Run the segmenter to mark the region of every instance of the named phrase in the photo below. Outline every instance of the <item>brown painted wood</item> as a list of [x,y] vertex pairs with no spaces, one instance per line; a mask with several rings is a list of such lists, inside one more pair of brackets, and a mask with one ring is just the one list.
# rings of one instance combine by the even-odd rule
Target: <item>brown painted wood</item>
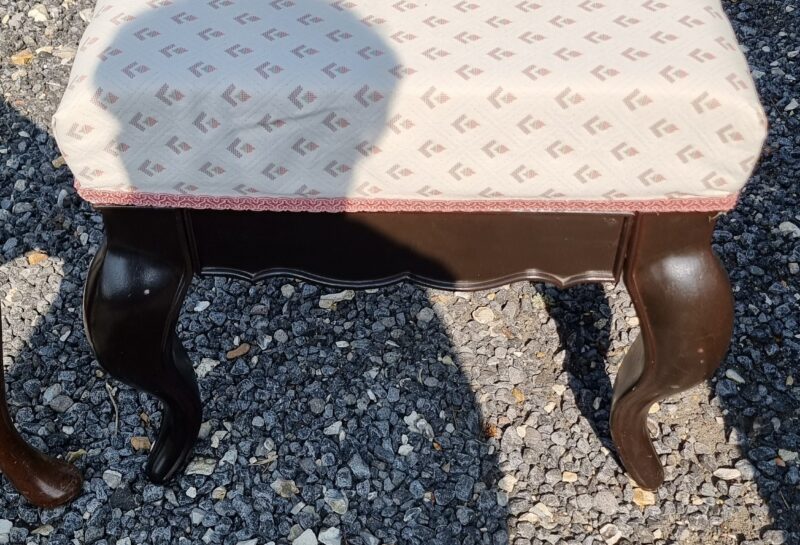
[[174,475],[189,459],[201,419],[201,405],[192,367],[173,331],[183,297],[193,274],[218,274],[253,280],[284,274],[341,287],[371,288],[406,279],[444,289],[471,290],[498,286],[512,281],[535,280],[566,286],[582,282],[617,281],[623,271],[642,323],[642,340],[634,345],[618,376],[612,413],[612,433],[628,470],[642,487],[656,488],[664,477],[646,429],[647,410],[654,401],[697,384],[712,373],[721,360],[730,337],[730,289],[724,273],[709,247],[714,218],[707,214],[670,214],[666,215],[381,213],[337,214],[144,209],[103,207],[108,242],[96,257],[86,283],[85,314],[88,336],[102,365],[114,376],[160,398],[165,405],[165,419],[147,465],[151,480],[162,482]]
[[197,270],[205,274],[221,274],[253,280],[274,276],[294,276],[329,285],[358,288],[372,288],[404,280],[444,289],[477,290],[522,280],[537,280],[564,286],[593,281],[613,281],[618,278],[622,261],[620,252],[630,217],[624,215],[492,213],[356,213],[349,214],[229,212],[192,210],[186,213],[194,239]]
[[641,334],[627,354],[616,380],[611,415],[611,431],[621,459],[631,476],[642,488],[653,490],[662,484],[664,477],[663,469],[651,441],[647,427],[648,410],[653,403],[686,390],[711,377],[723,359],[729,347],[733,325],[733,298],[727,274],[711,249],[711,239],[716,215],[697,213],[656,215],[640,215],[635,223],[625,268],[625,282],[634,304],[641,324]]
[[[48,456],[26,443],[16,430],[8,410],[5,394],[4,371],[0,365],[0,470],[12,484],[30,503],[43,508],[53,508],[71,501],[81,492],[82,478],[80,472],[72,465],[60,460]],[[2,354],[2,324],[0,319],[0,354]]]

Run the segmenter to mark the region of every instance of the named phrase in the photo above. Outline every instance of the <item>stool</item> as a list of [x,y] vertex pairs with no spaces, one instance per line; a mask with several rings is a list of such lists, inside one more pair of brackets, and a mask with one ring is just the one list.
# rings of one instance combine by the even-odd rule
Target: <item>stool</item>
[[477,290],[524,279],[562,285],[625,280],[641,322],[642,335],[630,349],[617,378],[611,415],[612,436],[627,470],[642,488],[655,489],[665,477],[645,424],[650,404],[709,379],[725,355],[732,334],[732,298],[728,279],[710,246],[715,217],[732,207],[754,168],[766,135],[766,121],[744,58],[718,0],[642,0],[620,3],[580,0],[562,2],[459,0],[440,2],[341,0],[203,0],[99,0],[79,49],[67,91],[53,121],[57,141],[74,175],[78,193],[102,211],[108,237],[88,274],[84,320],[99,363],[119,379],[159,397],[166,411],[148,463],[149,478],[160,483],[178,472],[191,454],[201,420],[201,404],[192,366],[173,331],[184,294],[194,274],[219,274],[254,280],[286,274],[329,285],[366,289],[406,279],[439,288]]

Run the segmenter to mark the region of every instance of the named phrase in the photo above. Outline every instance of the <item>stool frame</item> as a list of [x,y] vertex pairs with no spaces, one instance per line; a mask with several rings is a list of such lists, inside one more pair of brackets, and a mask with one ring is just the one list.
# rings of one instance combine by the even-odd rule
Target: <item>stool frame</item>
[[157,484],[170,479],[189,461],[202,419],[202,405],[192,365],[174,332],[184,297],[194,275],[221,275],[254,281],[276,276],[291,276],[330,286],[359,289],[378,287],[405,280],[431,287],[456,290],[486,289],[521,280],[549,282],[563,288],[580,283],[625,281],[640,320],[641,334],[629,349],[616,379],[611,410],[611,434],[627,473],[644,489],[657,489],[665,475],[646,426],[650,405],[711,378],[727,352],[733,328],[733,300],[728,276],[710,247],[717,212],[607,214],[579,213],[297,213],[119,207],[101,207],[107,237],[90,270],[85,288],[84,315],[87,333],[99,362],[113,377],[159,398],[164,407],[160,432],[148,459],[148,477]]

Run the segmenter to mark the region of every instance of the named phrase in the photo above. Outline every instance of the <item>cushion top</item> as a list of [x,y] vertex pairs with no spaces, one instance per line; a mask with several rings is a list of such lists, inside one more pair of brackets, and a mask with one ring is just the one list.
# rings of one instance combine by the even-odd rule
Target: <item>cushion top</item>
[[359,211],[651,211],[720,210],[731,208],[755,165],[766,134],[766,121],[744,58],[718,0],[557,1],[509,0],[201,0],[100,0],[80,45],[67,91],[53,121],[55,135],[83,197],[99,206],[112,204],[262,210]]

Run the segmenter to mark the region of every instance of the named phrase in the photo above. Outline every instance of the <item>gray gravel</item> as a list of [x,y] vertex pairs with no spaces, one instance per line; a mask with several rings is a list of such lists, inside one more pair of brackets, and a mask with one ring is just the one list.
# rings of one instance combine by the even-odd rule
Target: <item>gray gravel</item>
[[[669,480],[653,497],[636,491],[609,451],[608,414],[611,382],[626,347],[638,333],[638,323],[623,287],[593,286],[562,291],[525,283],[469,295],[420,289],[408,284],[366,292],[323,309],[318,302],[329,290],[287,279],[254,286],[221,278],[195,281],[180,318],[180,335],[204,375],[200,380],[206,419],[190,472],[164,488],[143,479],[145,438],[152,440],[161,413],[155,401],[109,379],[93,360],[82,330],[80,300],[85,271],[102,238],[101,218],[75,196],[67,168],[52,166],[59,155],[46,126],[68,78],[71,54],[86,23],[79,14],[93,4],[88,0],[45,0],[37,10],[30,0],[0,0],[0,243],[0,288],[10,403],[20,429],[32,443],[52,453],[74,456],[86,479],[83,495],[70,506],[49,512],[30,508],[4,481],[0,493],[0,543],[105,544],[216,543],[254,545],[270,543],[378,545],[400,543],[525,544],[657,543],[800,544],[800,400],[798,304],[800,139],[798,65],[800,6],[792,0],[725,1],[754,70],[771,122],[770,142],[757,174],[737,209],[721,219],[714,245],[732,275],[736,300],[734,347],[714,380],[660,406],[651,423]],[[36,53],[30,65],[14,66],[9,58],[27,48]],[[224,354],[241,342],[252,345],[247,355],[228,362]]]

